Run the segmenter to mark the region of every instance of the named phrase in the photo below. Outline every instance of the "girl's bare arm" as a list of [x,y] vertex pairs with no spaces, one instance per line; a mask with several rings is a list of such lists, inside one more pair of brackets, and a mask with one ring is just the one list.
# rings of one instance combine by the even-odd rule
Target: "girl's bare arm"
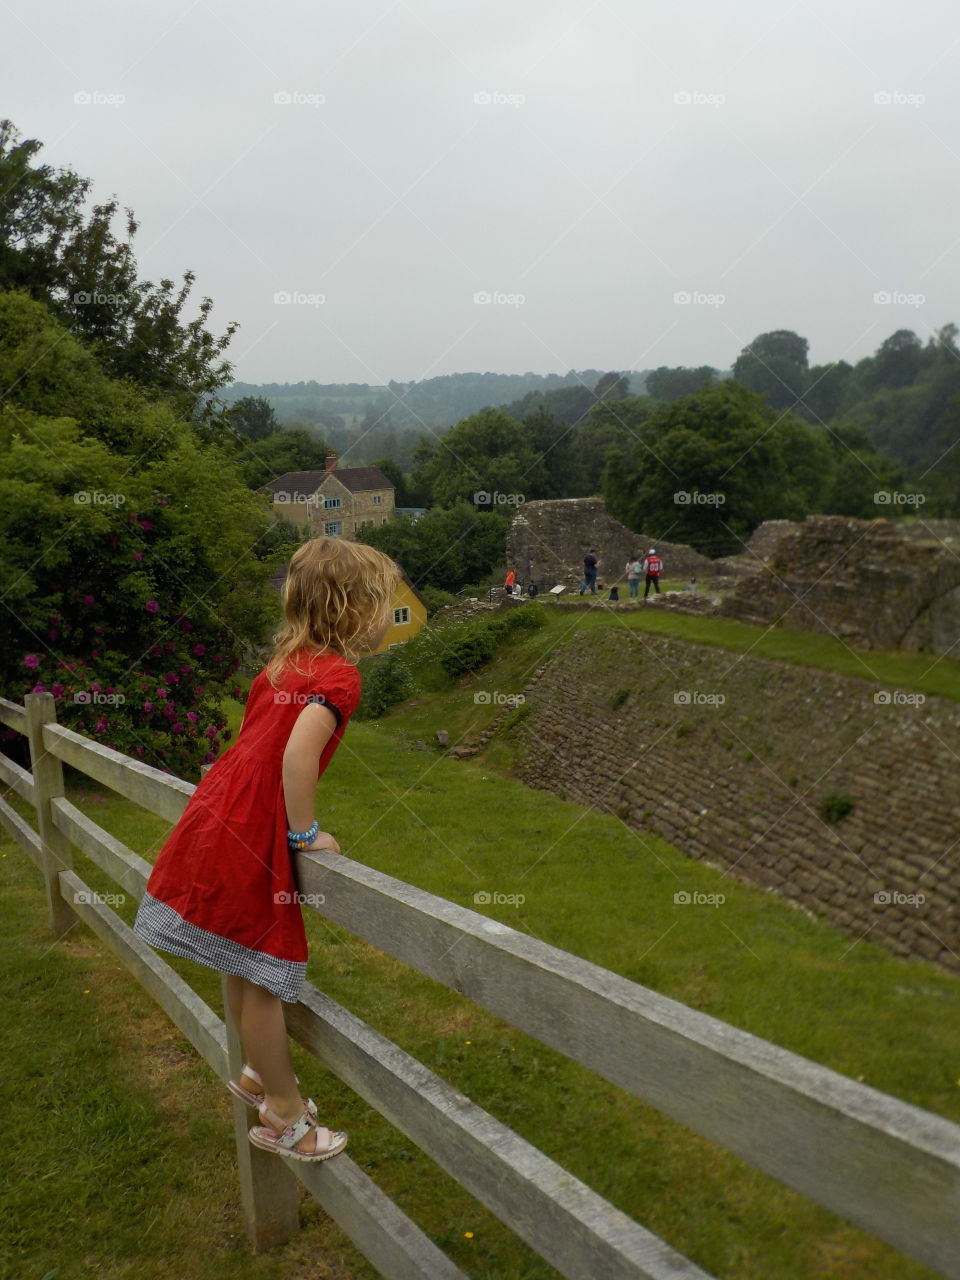
[[[307,831],[314,820],[314,804],[320,755],[336,728],[337,722],[333,712],[321,704],[311,703],[304,707],[293,727],[284,750],[282,772],[283,789],[289,830],[295,832]],[[327,849],[340,853],[339,845],[329,833],[321,831],[309,847],[313,849]]]

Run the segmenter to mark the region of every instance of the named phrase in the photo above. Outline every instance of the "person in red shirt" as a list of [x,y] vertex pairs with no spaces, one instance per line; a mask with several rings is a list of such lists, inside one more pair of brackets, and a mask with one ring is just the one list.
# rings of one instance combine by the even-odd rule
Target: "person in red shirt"
[[504,586],[506,594],[512,594],[516,583],[516,572],[515,568],[510,568],[507,573]]
[[663,563],[660,557],[658,557],[654,548],[650,548],[648,553],[643,562],[643,571],[645,575],[645,585],[644,600],[648,595],[652,584],[656,594],[659,594],[659,578]]

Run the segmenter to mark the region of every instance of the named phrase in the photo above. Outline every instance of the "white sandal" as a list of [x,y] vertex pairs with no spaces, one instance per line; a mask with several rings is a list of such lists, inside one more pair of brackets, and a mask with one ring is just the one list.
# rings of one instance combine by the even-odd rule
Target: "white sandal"
[[[265,1095],[263,1091],[255,1093],[242,1087],[238,1081],[229,1080],[227,1084],[228,1089],[237,1097],[251,1107],[258,1109],[265,1101]],[[262,1086],[263,1082],[258,1073],[248,1065],[243,1065],[241,1073]],[[313,1100],[308,1098],[306,1102],[306,1108],[316,1117],[317,1112],[316,1105]],[[295,1082],[299,1084],[299,1078],[295,1076]]]
[[[288,1125],[263,1102],[259,1108],[260,1118],[268,1123],[263,1126],[255,1126],[249,1130],[249,1138],[252,1144],[262,1149],[274,1152],[292,1159],[308,1162],[319,1162],[330,1158],[341,1152],[347,1144],[347,1134],[342,1131],[333,1131],[317,1123],[316,1115],[305,1109],[293,1124]],[[313,1129],[316,1133],[314,1152],[297,1150],[296,1146]],[[324,1132],[328,1136],[325,1149],[320,1150],[321,1136]]]

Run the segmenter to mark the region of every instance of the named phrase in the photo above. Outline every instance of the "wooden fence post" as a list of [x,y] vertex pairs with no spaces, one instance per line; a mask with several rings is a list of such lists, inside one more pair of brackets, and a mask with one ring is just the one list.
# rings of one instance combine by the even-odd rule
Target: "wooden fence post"
[[[284,1159],[254,1146],[248,1139],[249,1127],[260,1122],[255,1112],[236,1097],[233,1101],[234,1121],[241,1200],[249,1243],[255,1251],[261,1251],[284,1243],[299,1230],[299,1193],[296,1178]],[[227,1036],[228,1064],[231,1079],[238,1080],[243,1066],[242,1048],[227,996],[227,975],[222,980],[224,1015]]]
[[38,830],[41,842],[41,870],[44,877],[51,930],[56,937],[64,935],[77,921],[77,916],[62,895],[58,872],[73,865],[70,841],[53,824],[50,801],[64,795],[62,762],[44,748],[42,733],[44,724],[56,723],[55,700],[50,692],[26,694],[24,702],[27,719],[27,735],[29,743],[32,775],[34,780]]

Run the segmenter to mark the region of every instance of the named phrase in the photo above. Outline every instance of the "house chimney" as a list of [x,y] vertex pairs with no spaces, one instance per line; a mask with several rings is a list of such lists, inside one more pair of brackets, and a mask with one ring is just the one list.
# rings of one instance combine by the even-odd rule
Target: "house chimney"
[[326,471],[333,471],[336,469],[337,461],[337,454],[332,452],[326,454],[325,459],[325,467]]

